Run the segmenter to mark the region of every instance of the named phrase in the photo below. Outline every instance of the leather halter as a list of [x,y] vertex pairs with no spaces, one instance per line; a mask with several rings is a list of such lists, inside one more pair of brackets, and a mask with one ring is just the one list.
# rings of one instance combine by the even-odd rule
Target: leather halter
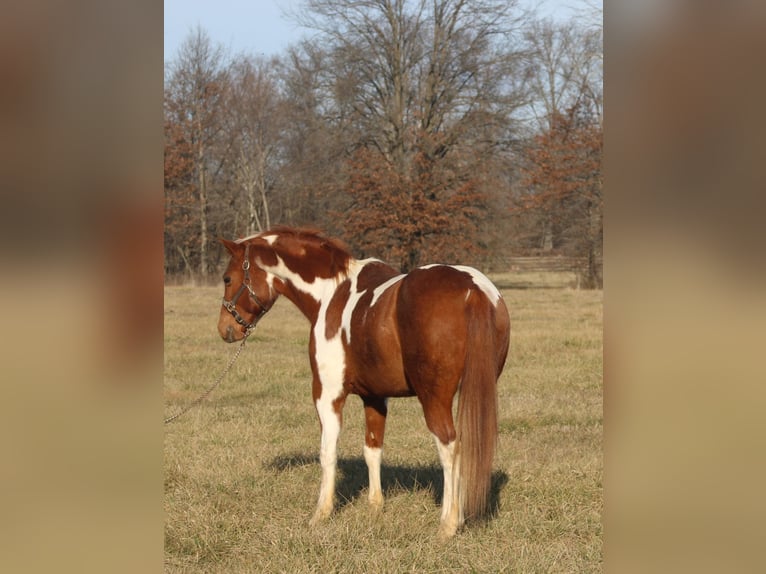
[[[237,323],[245,327],[247,333],[251,331],[262,317],[271,308],[263,303],[254,292],[251,285],[249,273],[250,264],[249,259],[249,249],[250,245],[246,243],[244,258],[242,268],[244,271],[244,278],[243,282],[231,300],[226,300],[226,297],[222,298],[222,304],[231,315]],[[252,300],[261,308],[252,322],[248,323],[239,313],[236,308],[236,302],[243,293],[246,288]]]

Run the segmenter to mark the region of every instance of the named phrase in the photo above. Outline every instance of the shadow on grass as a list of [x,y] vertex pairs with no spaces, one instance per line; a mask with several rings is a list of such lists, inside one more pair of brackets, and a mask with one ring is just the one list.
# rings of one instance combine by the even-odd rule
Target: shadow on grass
[[[435,504],[441,505],[443,494],[443,471],[440,465],[389,465],[381,464],[381,486],[385,498],[403,492],[430,491]],[[338,473],[336,481],[337,508],[341,508],[353,502],[368,486],[368,472],[366,463],[362,457],[343,457],[338,459]],[[312,465],[319,466],[319,455],[294,454],[277,456],[272,461],[265,464],[267,468],[281,472],[288,472],[294,468]],[[507,483],[509,478],[506,472],[497,470],[492,473],[490,491],[488,519],[496,516],[499,510],[500,492]]]

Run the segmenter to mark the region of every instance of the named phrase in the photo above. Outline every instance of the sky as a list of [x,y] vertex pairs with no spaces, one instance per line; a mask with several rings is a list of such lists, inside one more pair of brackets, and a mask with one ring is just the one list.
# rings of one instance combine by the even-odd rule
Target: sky
[[[289,45],[296,42],[309,32],[286,18],[283,12],[301,5],[301,0],[164,0],[164,60],[168,61],[173,59],[180,45],[190,32],[199,25],[209,34],[213,42],[222,44],[231,54],[243,52],[250,54],[269,56],[283,52]],[[570,15],[573,7],[582,6],[585,0],[539,0],[542,7],[541,13],[559,17]],[[531,5],[536,0],[521,0],[525,4]]]

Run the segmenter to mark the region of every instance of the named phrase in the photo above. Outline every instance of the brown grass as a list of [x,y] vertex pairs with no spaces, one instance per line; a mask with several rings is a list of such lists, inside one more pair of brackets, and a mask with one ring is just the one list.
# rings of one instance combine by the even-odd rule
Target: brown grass
[[[512,317],[511,356],[499,383],[499,441],[492,482],[493,516],[485,523],[472,525],[446,544],[436,541],[443,478],[437,454],[416,399],[390,400],[382,478],[386,503],[381,515],[371,514],[366,500],[367,474],[362,454],[364,423],[360,399],[347,401],[339,449],[338,502],[332,518],[312,530],[308,525],[319,489],[319,426],[311,400],[307,321],[285,300],[280,300],[261,323],[232,371],[209,399],[165,428],[165,570],[171,572],[597,572],[602,565],[602,292],[569,290],[569,276],[548,274],[494,276],[505,295]],[[223,343],[215,330],[222,288],[173,286],[165,290],[165,393],[166,417],[196,398],[223,368],[236,347]]]

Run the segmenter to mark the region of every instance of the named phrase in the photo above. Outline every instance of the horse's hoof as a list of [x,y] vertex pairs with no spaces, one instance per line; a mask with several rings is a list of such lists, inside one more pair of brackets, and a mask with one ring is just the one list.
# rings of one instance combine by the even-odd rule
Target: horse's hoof
[[381,513],[384,505],[384,500],[382,496],[378,497],[370,498],[368,499],[369,507],[373,514],[377,514]]
[[316,526],[327,519],[331,513],[330,511],[324,511],[318,509],[314,514],[309,523],[312,528]]
[[454,537],[457,531],[457,525],[449,525],[442,522],[437,533],[437,539],[440,541],[445,541],[449,540]]

